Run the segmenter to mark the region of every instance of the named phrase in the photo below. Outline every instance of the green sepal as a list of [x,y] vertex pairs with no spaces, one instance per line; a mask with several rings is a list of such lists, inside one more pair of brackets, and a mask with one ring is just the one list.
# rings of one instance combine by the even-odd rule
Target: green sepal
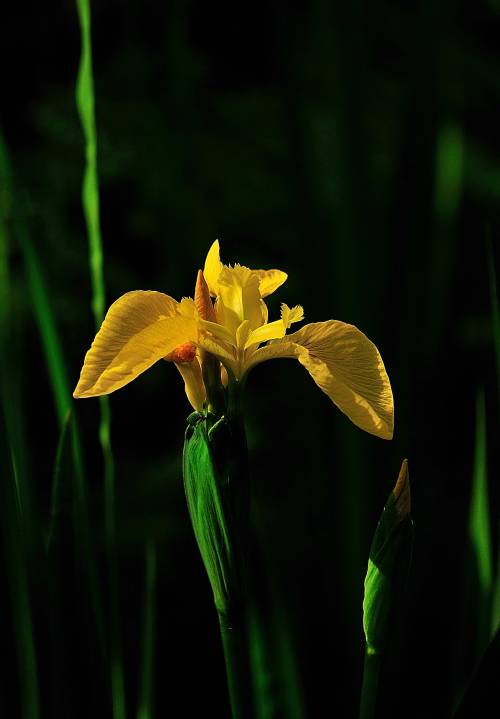
[[398,602],[406,586],[411,559],[413,540],[413,522],[410,515],[410,490],[407,461],[404,460],[397,482],[389,497],[379,520],[373,539],[370,551],[363,603],[363,624],[368,654],[378,654],[383,652],[391,635],[391,630]]
[[212,588],[216,607],[220,615],[228,617],[233,615],[241,605],[244,592],[244,556],[248,517],[248,508],[244,498],[248,495],[246,476],[247,472],[245,452],[238,458],[238,444],[236,440],[237,430],[223,417],[214,423],[214,416],[193,413],[189,416],[186,430],[183,457],[183,470],[185,493],[194,533]]

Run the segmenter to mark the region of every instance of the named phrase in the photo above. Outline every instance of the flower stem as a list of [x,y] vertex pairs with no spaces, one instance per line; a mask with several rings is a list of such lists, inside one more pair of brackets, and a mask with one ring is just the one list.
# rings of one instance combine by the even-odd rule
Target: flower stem
[[223,646],[232,716],[233,719],[253,719],[254,715],[253,706],[253,695],[249,660],[247,626],[243,615],[237,621],[231,621],[227,615],[219,613],[219,617],[221,636]]
[[382,664],[382,655],[378,653],[369,652],[367,647],[365,653],[363,676],[360,707],[359,719],[374,719],[377,715],[377,706],[379,682]]

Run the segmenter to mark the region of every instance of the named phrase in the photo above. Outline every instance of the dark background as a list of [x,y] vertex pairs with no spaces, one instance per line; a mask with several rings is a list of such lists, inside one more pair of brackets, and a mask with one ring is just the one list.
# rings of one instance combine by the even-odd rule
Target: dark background
[[[299,363],[277,361],[258,366],[247,385],[247,423],[254,487],[253,528],[265,575],[262,614],[285,625],[304,717],[356,716],[363,655],[361,604],[368,552],[375,524],[405,456],[409,461],[416,535],[410,588],[400,616],[398,659],[392,668],[394,717],[446,717],[475,661],[470,647],[477,616],[468,601],[467,525],[474,453],[476,393],[485,388],[494,546],[498,543],[498,400],[488,284],[487,237],[497,244],[500,202],[500,2],[418,2],[204,3],[200,2],[93,2],[93,51],[107,304],[131,289],[157,289],[179,299],[193,293],[196,274],[213,239],[220,238],[223,261],[287,271],[290,279],[269,301],[271,319],[278,317],[280,301],[304,304],[306,322],[335,318],[358,325],[379,347],[392,383],[396,412],[394,441],[385,443],[354,428],[316,387]],[[120,617],[127,696],[132,717],[139,674],[145,542],[153,540],[157,555],[155,683],[155,716],[228,715],[222,652],[209,588],[191,530],[182,488],[181,452],[188,405],[176,369],[161,362],[111,398],[113,448],[116,464],[116,521]],[[2,51],[1,122],[27,224],[42,263],[73,386],[94,333],[86,238],[80,196],[85,151],[73,95],[81,45],[74,2],[4,6],[0,31]],[[109,696],[69,539],[63,545],[60,623],[64,662],[49,662],[42,572],[32,578],[35,635],[46,716],[110,716]],[[14,319],[19,345],[33,502],[40,517],[48,513],[58,425],[20,252],[11,246]],[[103,541],[102,461],[97,439],[98,401],[82,400],[75,405],[83,436],[94,537],[99,555]],[[1,686],[4,705],[15,703],[19,691],[14,658]],[[15,657],[8,601],[3,598],[4,658]],[[103,591],[107,589],[104,561],[100,560]]]

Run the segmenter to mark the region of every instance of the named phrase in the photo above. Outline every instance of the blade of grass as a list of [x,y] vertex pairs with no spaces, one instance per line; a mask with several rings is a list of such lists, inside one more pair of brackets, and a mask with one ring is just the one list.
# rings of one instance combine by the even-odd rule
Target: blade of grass
[[[86,223],[89,248],[89,260],[92,291],[92,307],[96,328],[98,329],[104,317],[105,300],[105,290],[103,268],[103,255],[100,224],[98,178],[97,163],[97,138],[95,118],[95,105],[92,60],[91,16],[89,0],[77,0],[77,5],[81,36],[81,55],[76,87],[76,102],[84,134],[86,159],[82,190],[82,204]],[[99,430],[99,435],[104,461],[104,481],[106,538],[110,584],[111,663],[111,682],[114,719],[125,719],[126,710],[122,659],[120,649],[120,636],[118,604],[118,572],[116,558],[115,534],[114,463],[110,439],[110,409],[107,397],[101,397],[100,402],[101,420]]]
[[145,554],[145,580],[144,603],[144,615],[142,637],[142,644],[141,681],[137,719],[153,719],[153,705],[152,701],[154,686],[154,661],[155,613],[156,565],[156,549],[153,541],[149,540],[146,545]]
[[477,630],[477,653],[481,654],[490,639],[490,607],[493,585],[493,564],[491,540],[490,513],[488,485],[486,425],[486,413],[484,389],[478,389],[476,397],[476,425],[475,450],[469,520],[469,537],[477,571],[478,591],[478,609],[476,618]]
[[2,481],[0,485],[0,493],[5,555],[11,598],[18,666],[22,712],[23,719],[36,719],[40,716],[38,672],[33,631],[26,563],[26,546],[18,495],[15,458],[9,445],[7,424],[5,420],[4,408],[0,406],[0,462]]

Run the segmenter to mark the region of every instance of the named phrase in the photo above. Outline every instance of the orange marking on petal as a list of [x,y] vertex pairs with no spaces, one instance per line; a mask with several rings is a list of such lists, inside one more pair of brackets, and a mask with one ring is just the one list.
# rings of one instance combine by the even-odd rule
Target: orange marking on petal
[[188,342],[180,345],[176,348],[168,355],[164,359],[168,361],[172,361],[178,363],[189,363],[193,361],[196,355],[196,347],[192,342]]

